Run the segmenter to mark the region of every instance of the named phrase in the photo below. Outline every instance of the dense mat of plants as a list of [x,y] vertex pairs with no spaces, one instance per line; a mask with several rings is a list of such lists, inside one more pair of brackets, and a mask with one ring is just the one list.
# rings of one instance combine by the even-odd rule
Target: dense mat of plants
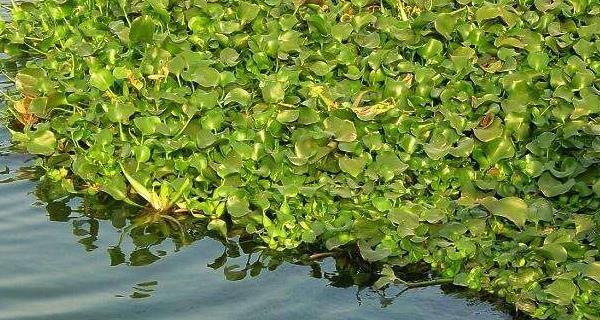
[[494,293],[536,318],[567,319],[600,319],[600,208],[600,4],[595,0],[529,0],[488,2],[479,0],[355,0],[351,1],[307,0],[215,1],[199,0],[47,0],[13,6],[11,22],[0,24],[4,71],[14,80],[16,89],[5,94],[14,143],[39,157],[37,164],[45,170],[45,177],[72,193],[103,193],[157,213],[153,217],[173,220],[182,211],[208,222],[209,229],[225,234],[234,225],[260,237],[272,250],[294,249],[304,244],[322,245],[326,250],[357,248],[365,260],[386,265],[378,287],[398,280],[390,267],[426,262],[439,277],[470,288]]

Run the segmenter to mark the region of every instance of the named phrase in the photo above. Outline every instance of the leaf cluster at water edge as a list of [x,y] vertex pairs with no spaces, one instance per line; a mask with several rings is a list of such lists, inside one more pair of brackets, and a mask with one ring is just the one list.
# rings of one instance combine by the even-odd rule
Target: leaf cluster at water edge
[[392,268],[426,262],[441,280],[500,296],[523,312],[539,319],[600,319],[600,310],[600,52],[600,3],[596,0],[382,0],[261,0],[257,1],[161,0],[44,0],[13,5],[10,22],[0,23],[2,70],[16,85],[3,95],[8,108],[12,139],[16,147],[39,156],[36,163],[45,173],[43,180],[54,184],[56,199],[71,194],[103,194],[172,221],[182,212],[207,222],[207,228],[226,237],[233,227],[242,228],[273,250],[294,249],[309,245],[327,250],[358,250],[363,259],[384,267],[378,286],[400,282]]

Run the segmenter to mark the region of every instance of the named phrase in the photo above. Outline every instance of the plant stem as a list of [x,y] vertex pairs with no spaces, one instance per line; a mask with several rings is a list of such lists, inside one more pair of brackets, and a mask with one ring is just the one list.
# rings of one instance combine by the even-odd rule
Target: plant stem
[[403,280],[399,279],[398,278],[395,282],[405,286],[408,288],[415,288],[431,286],[446,284],[450,284],[453,283],[453,279],[438,279],[425,281],[415,282],[407,282]]
[[312,260],[319,260],[323,258],[332,257],[336,256],[340,253],[334,252],[324,252],[322,253],[317,253],[309,256],[309,259]]

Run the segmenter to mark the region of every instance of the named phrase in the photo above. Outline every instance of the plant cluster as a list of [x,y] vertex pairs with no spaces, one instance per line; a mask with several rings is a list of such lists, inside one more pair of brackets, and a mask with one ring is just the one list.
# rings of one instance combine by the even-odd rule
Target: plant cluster
[[70,193],[103,193],[173,219],[173,213],[184,212],[208,222],[208,228],[226,235],[232,226],[242,227],[275,250],[293,249],[305,244],[319,244],[328,249],[357,247],[364,260],[385,265],[378,287],[397,280],[392,268],[425,262],[443,279],[498,295],[532,317],[559,319],[600,319],[600,85],[600,3],[596,0],[349,0],[262,0],[250,2],[233,0],[45,0],[12,6],[12,21],[0,24],[4,71],[13,68],[16,91],[5,93],[14,144],[38,156],[46,178]]

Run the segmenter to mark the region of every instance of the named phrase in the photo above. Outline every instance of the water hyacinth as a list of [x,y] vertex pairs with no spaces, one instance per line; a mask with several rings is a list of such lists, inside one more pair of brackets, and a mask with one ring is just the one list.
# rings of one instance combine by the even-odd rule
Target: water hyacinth
[[363,259],[384,267],[378,286],[403,282],[392,268],[426,262],[440,279],[502,297],[521,311],[536,318],[565,319],[600,319],[600,164],[600,3],[596,0],[521,0],[515,1],[449,0],[354,0],[350,1],[310,0],[209,1],[205,0],[43,0],[13,5],[10,22],[0,24],[0,45],[5,53],[1,68],[15,83],[14,89],[3,94],[14,145],[40,157],[37,163],[56,188],[56,198],[69,193],[105,195],[156,212],[170,220],[177,211],[208,221],[208,229],[226,235],[232,226],[242,227],[274,250],[296,249],[308,243],[329,250],[359,250]]

